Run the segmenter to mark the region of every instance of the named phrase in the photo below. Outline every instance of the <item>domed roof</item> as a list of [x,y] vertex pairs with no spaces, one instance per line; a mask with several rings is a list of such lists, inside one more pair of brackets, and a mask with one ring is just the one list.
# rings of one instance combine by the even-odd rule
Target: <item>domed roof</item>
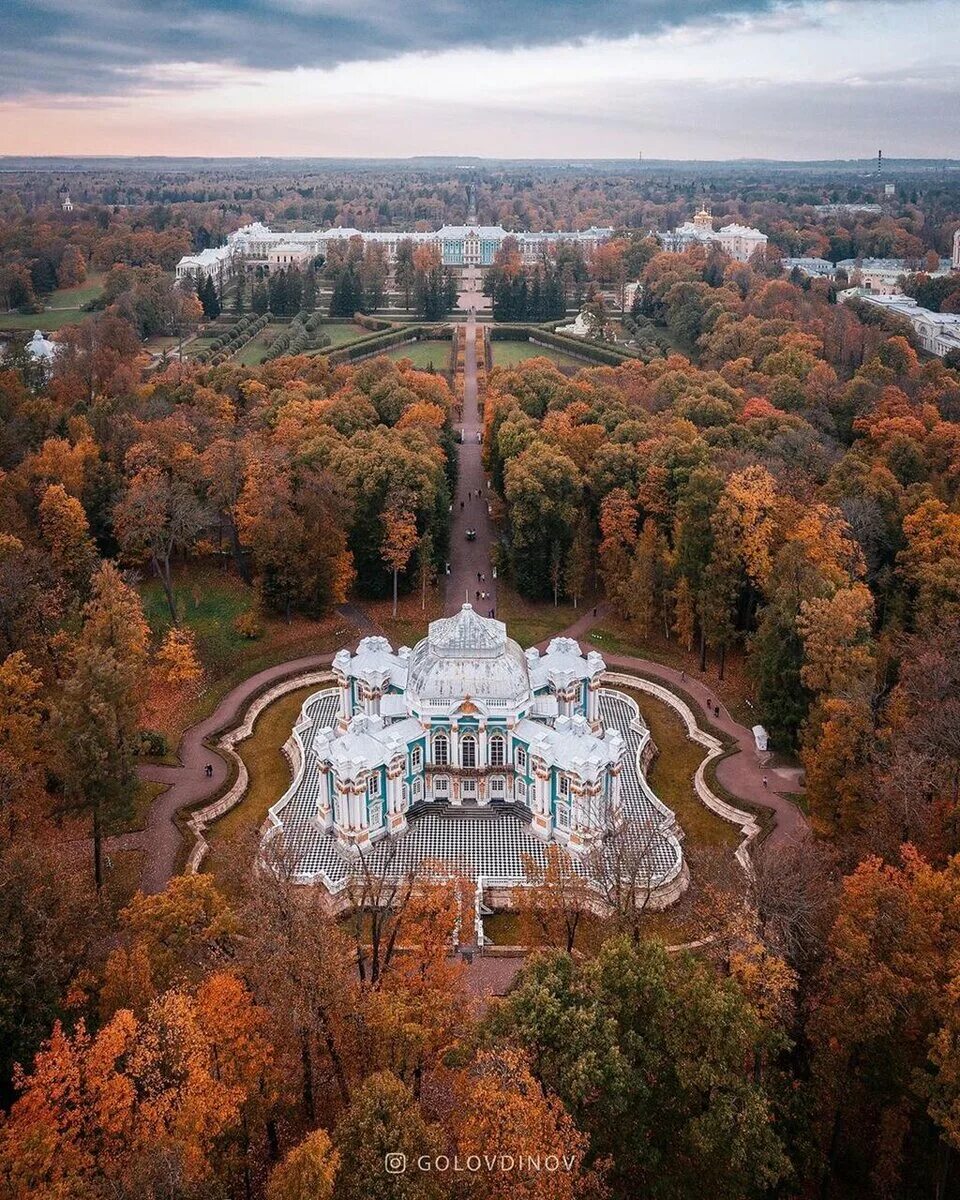
[[410,656],[406,690],[411,706],[416,709],[418,702],[427,705],[449,705],[468,697],[480,701],[501,700],[516,708],[527,703],[530,692],[527,663],[521,647],[506,635],[506,627],[502,622],[478,615],[469,604],[465,604],[456,616],[431,622],[428,637],[415,646]]

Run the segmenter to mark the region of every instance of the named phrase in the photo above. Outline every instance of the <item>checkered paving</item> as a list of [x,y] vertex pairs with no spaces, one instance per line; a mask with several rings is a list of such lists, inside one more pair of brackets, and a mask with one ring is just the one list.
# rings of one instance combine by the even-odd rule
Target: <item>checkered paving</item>
[[[373,870],[389,869],[390,873],[403,873],[425,860],[441,863],[472,878],[482,877],[486,886],[519,883],[525,878],[524,858],[545,864],[545,843],[532,834],[522,818],[508,810],[481,816],[451,808],[442,813],[427,811],[413,818],[405,834],[378,842],[366,854]],[[642,852],[650,886],[655,887],[674,877],[682,866],[673,813],[655,796],[638,766],[638,755],[648,737],[633,699],[613,689],[600,692],[600,715],[605,727],[618,729],[628,748],[623,770],[622,799],[630,830]],[[279,826],[285,854],[291,855],[298,878],[305,882],[320,882],[337,891],[351,874],[353,859],[340,848],[332,834],[321,829],[316,820],[318,779],[316,771],[305,770],[271,811]],[[310,724],[301,734],[304,745],[310,747],[319,728],[336,724],[337,693],[328,689],[308,699],[304,714]]]

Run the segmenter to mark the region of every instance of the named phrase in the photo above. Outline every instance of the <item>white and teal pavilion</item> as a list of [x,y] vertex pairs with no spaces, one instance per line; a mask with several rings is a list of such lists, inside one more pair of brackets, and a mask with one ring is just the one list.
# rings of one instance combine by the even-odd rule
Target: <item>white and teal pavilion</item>
[[505,888],[524,880],[527,863],[544,863],[547,844],[560,843],[580,862],[603,850],[608,833],[629,826],[643,843],[651,890],[674,898],[685,885],[685,869],[675,816],[653,793],[642,769],[651,738],[632,696],[601,684],[606,665],[595,650],[584,654],[572,638],[553,638],[546,651],[522,650],[500,621],[482,617],[467,603],[457,615],[430,623],[428,636],[412,648],[393,649],[385,637],[365,637],[354,652],[339,651],[332,663],[335,684],[307,698],[288,745],[296,775],[290,788],[270,811],[266,838],[281,836],[298,880],[339,892],[347,885],[357,853],[367,855],[390,871],[414,869],[420,862],[443,863],[476,879],[481,887]]

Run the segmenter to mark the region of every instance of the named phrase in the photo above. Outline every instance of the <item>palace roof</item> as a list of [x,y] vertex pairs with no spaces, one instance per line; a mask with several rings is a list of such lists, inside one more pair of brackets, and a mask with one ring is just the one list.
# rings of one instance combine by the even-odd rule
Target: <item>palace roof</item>
[[519,645],[506,635],[506,627],[501,621],[479,616],[467,602],[456,616],[431,622],[427,638],[418,643],[410,654],[407,687],[412,703],[444,704],[467,698],[508,701],[515,707],[527,702],[530,689],[526,659]]

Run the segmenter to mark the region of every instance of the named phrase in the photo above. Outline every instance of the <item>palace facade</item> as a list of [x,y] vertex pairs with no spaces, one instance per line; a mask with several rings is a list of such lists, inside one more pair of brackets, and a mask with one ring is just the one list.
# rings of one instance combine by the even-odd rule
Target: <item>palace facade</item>
[[644,886],[679,894],[686,878],[675,817],[648,788],[641,761],[650,738],[634,700],[602,685],[605,663],[594,650],[584,655],[573,639],[555,637],[545,652],[521,649],[498,620],[482,617],[466,603],[457,615],[430,623],[428,636],[412,648],[393,649],[385,637],[364,637],[354,654],[341,650],[332,661],[336,687],[307,698],[294,732],[296,776],[290,789],[271,811],[269,839],[280,835],[302,881],[323,883],[333,894],[345,886],[358,853],[411,866],[425,861],[452,864],[473,878],[506,887],[523,883],[524,859],[543,862],[545,845],[558,842],[581,865],[619,834],[642,844]]
[[854,287],[838,293],[838,301],[860,300],[905,318],[913,327],[921,348],[931,354],[942,357],[953,351],[960,351],[960,313],[935,312],[919,305],[915,299],[902,295],[879,294],[865,287]]
[[765,249],[768,238],[758,229],[732,223],[715,230],[709,210],[702,208],[696,213],[692,222],[686,222],[672,230],[658,235],[664,248],[673,252],[681,252],[695,245],[716,244],[725,253],[737,261],[747,262],[756,251]]
[[395,263],[398,245],[407,239],[415,244],[435,246],[439,251],[443,265],[455,269],[489,267],[506,238],[515,238],[524,262],[531,265],[554,256],[560,243],[579,245],[585,256],[613,235],[613,229],[593,227],[583,231],[511,232],[500,226],[448,225],[431,232],[385,232],[336,227],[320,231],[275,231],[257,221],[229,234],[227,245],[183,257],[177,267],[177,278],[212,274],[217,278],[228,278],[239,270],[254,270],[259,267],[268,272],[288,264],[302,266],[315,259],[325,257],[330,242],[360,238],[363,242],[383,245],[389,265]]

